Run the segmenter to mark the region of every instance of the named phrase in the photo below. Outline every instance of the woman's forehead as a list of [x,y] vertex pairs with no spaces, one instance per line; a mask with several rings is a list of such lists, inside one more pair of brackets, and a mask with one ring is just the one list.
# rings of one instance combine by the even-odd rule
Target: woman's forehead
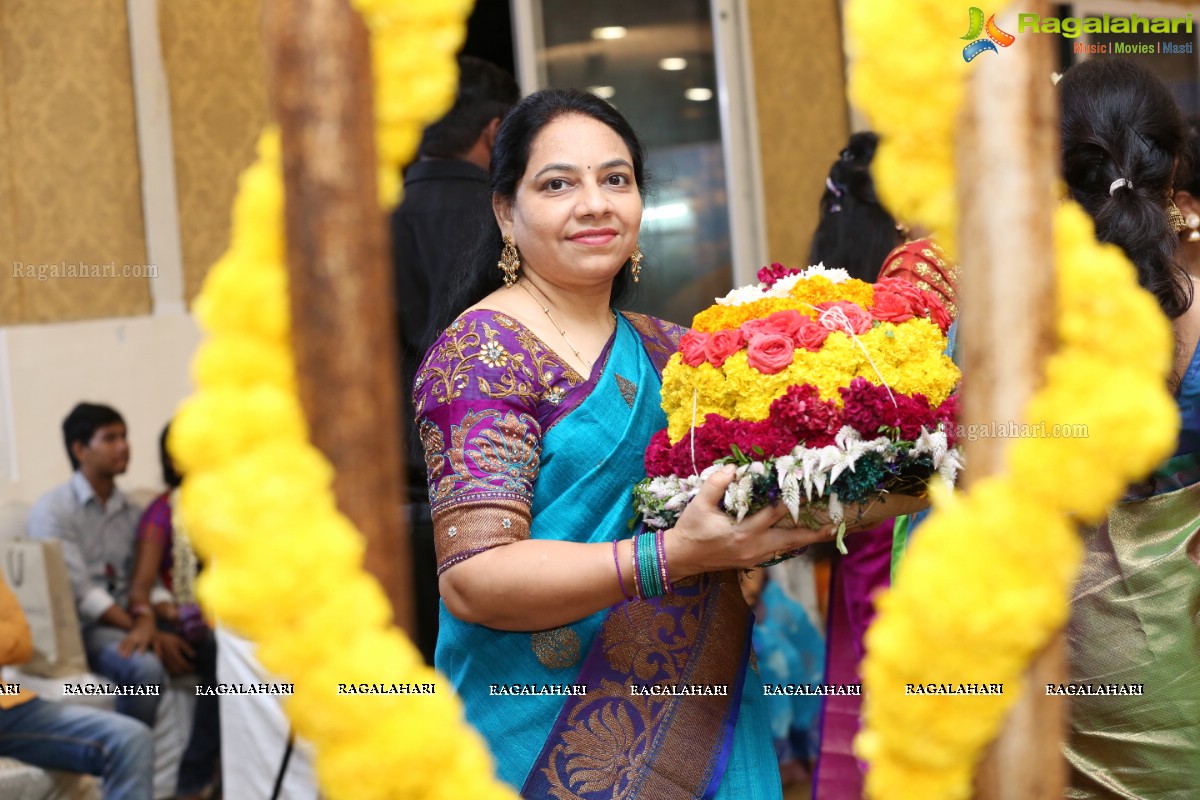
[[548,162],[559,162],[584,168],[615,160],[623,160],[633,163],[629,149],[619,134],[606,124],[589,116],[577,114],[568,114],[555,119],[542,128],[533,140],[527,172],[531,169],[535,172]]

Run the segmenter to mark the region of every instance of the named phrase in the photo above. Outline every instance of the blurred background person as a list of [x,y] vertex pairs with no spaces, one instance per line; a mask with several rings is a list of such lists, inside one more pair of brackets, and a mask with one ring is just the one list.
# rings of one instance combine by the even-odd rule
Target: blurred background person
[[424,131],[416,160],[405,169],[403,202],[392,212],[391,229],[400,341],[403,415],[406,428],[409,516],[418,630],[417,643],[428,663],[432,663],[437,634],[438,594],[432,524],[426,487],[424,457],[413,419],[411,396],[416,370],[437,332],[430,330],[430,311],[462,276],[470,253],[487,227],[495,226],[488,184],[491,151],[500,120],[521,97],[515,79],[500,67],[473,56],[459,56],[459,89],[451,111]]

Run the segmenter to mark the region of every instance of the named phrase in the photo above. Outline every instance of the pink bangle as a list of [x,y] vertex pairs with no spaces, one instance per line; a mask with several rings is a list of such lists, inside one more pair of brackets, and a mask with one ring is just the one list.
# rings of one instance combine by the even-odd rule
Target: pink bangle
[[627,592],[619,563],[618,550],[618,541],[613,541],[613,553],[614,563],[622,595],[626,600],[630,599],[630,595]]
[[664,594],[671,594],[671,589],[667,569],[667,562],[665,552],[665,531],[659,530],[656,535],[656,542],[659,559],[661,579]]
[[144,615],[153,615],[153,609],[148,605],[143,603],[139,603],[133,605],[130,609],[130,615],[134,618]]

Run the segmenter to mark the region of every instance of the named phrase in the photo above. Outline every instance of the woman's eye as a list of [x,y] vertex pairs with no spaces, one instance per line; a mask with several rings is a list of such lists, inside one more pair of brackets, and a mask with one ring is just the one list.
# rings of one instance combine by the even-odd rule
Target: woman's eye
[[609,176],[608,181],[609,184],[615,186],[622,186],[627,185],[629,181],[627,176],[620,174],[614,174]]
[[567,184],[565,180],[560,178],[556,178],[547,182],[546,188],[551,191],[558,191],[566,187]]

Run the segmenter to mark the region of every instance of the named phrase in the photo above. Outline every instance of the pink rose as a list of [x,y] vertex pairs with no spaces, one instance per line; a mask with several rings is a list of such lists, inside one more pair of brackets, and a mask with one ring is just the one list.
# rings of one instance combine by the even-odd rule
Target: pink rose
[[830,331],[821,325],[814,322],[806,322],[796,334],[795,341],[798,346],[810,351],[815,352],[819,351],[822,347]]
[[793,362],[795,345],[792,338],[781,334],[761,333],[754,336],[750,341],[747,348],[747,359],[749,366],[764,374],[775,374],[783,370]]
[[715,367],[721,367],[727,358],[741,349],[744,341],[741,330],[721,330],[711,335],[705,347],[707,361]]
[[901,323],[912,319],[914,315],[908,301],[902,296],[887,292],[875,291],[874,302],[871,312],[873,318],[883,322]]
[[870,314],[861,307],[854,303],[846,301],[830,301],[821,303],[816,306],[821,312],[818,322],[830,331],[841,331],[858,335],[863,334],[873,326],[873,320]]
[[689,366],[696,367],[706,361],[706,347],[710,338],[710,334],[693,330],[690,330],[680,338],[679,349],[683,363]]
[[772,313],[766,319],[769,331],[786,336],[794,340],[799,330],[808,322],[809,318],[805,315],[795,310],[789,309]]
[[758,334],[777,334],[786,336],[794,340],[796,333],[808,320],[806,316],[795,310],[788,310],[775,312],[764,318],[750,320],[742,324],[740,328],[747,342]]
[[775,332],[771,327],[766,318],[757,318],[746,321],[739,327],[745,340],[748,341],[756,335],[766,333],[771,333]]

